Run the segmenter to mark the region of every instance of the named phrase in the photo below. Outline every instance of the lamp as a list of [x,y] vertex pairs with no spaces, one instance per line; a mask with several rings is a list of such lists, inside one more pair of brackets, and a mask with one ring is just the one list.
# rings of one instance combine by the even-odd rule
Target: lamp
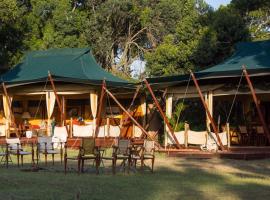
[[32,118],[31,117],[30,113],[26,111],[24,113],[23,111],[21,118],[24,119],[24,124],[27,125],[28,123],[28,119]]
[[30,119],[31,117],[30,113],[28,112],[23,112],[21,118],[24,119]]

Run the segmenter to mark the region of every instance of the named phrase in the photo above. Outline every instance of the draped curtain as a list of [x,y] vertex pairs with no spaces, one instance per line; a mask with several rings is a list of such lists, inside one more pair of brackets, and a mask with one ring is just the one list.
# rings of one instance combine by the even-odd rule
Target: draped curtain
[[47,114],[48,120],[47,124],[48,124],[47,128],[47,132],[50,137],[51,134],[50,123],[51,123],[50,121],[52,114],[54,110],[55,102],[56,98],[54,92],[46,92],[46,102]]
[[[9,99],[11,104],[12,104],[13,97],[9,96],[7,96],[3,95],[3,105],[4,113],[6,120],[5,125],[5,127],[6,125],[5,130],[9,130],[9,129],[11,122],[11,112],[12,112],[9,107],[8,102]],[[8,134],[7,132],[6,134]]]
[[142,96],[140,99],[141,108],[143,117],[143,126],[145,126],[146,120],[146,115],[147,111],[146,100],[145,96]]
[[98,99],[98,93],[97,95],[96,91],[92,91],[90,94],[90,102],[91,110],[93,118],[93,131],[95,131],[96,127],[96,119],[97,115]]

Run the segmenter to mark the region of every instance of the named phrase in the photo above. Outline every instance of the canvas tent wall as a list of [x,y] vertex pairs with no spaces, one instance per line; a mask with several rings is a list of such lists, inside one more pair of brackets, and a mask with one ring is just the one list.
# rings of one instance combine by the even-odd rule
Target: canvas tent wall
[[[207,69],[194,73],[198,81],[207,102],[210,106],[215,96],[233,96],[236,92],[237,86],[242,75],[242,66],[245,65],[254,84],[255,92],[259,94],[270,94],[270,40],[265,41],[251,42],[243,42],[236,45],[236,49],[232,56],[227,59],[223,62]],[[147,79],[153,88],[158,90],[163,89],[167,89],[167,98],[172,98],[175,100],[184,97],[186,86],[189,80],[190,76],[189,74],[185,75],[181,75],[149,78]],[[190,98],[198,97],[198,94],[193,83],[191,83],[185,97]],[[239,89],[238,93],[244,95],[250,95],[250,90],[244,79],[241,86]],[[171,109],[173,108],[168,106],[167,109]],[[212,112],[213,112],[213,108],[209,108]],[[172,111],[166,111],[169,113]]]

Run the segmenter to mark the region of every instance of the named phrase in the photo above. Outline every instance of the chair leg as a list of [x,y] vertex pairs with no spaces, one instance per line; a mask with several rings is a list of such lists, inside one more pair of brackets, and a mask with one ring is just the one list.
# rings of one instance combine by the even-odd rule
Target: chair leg
[[113,159],[112,162],[112,171],[114,175],[116,172],[116,159]]
[[155,158],[153,158],[152,161],[152,167],[151,171],[153,174],[154,170],[153,171],[154,168],[154,164]]
[[144,164],[144,159],[142,157],[141,162],[141,170],[143,170]]
[[62,165],[63,157],[63,151],[61,147],[60,154],[61,163]]
[[[82,160],[80,159],[78,159],[78,174],[80,174],[80,172],[83,172],[84,162],[83,158]],[[82,161],[82,165],[81,163]],[[81,170],[81,168],[82,168],[82,169]]]
[[23,166],[23,155],[21,155],[21,166]]
[[64,161],[64,169],[66,175],[67,169],[67,158],[65,156]]
[[100,159],[98,158],[95,159],[96,163],[96,174],[99,174],[99,171]]
[[20,155],[18,153],[17,155],[17,165],[19,168],[19,161],[20,163],[19,159]]
[[129,157],[128,160],[128,174],[130,171],[131,159]]
[[47,153],[45,153],[45,164],[47,167]]
[[54,166],[54,154],[52,152],[52,160]]

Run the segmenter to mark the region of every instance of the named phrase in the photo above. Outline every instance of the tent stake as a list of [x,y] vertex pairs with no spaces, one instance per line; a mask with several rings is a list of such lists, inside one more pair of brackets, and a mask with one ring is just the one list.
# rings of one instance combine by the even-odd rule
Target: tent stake
[[173,138],[176,143],[177,148],[181,148],[180,145],[180,144],[174,133],[174,131],[169,122],[168,119],[164,113],[157,99],[156,98],[156,97],[153,92],[151,87],[146,79],[144,79],[144,81],[153,99],[155,104],[159,111],[159,112],[164,120],[170,132],[173,137]]
[[222,151],[223,150],[225,149],[218,134],[218,130],[214,120],[210,113],[210,112],[206,103],[203,96],[200,88],[193,72],[190,69],[190,73],[192,77],[194,83],[196,87],[198,93],[200,97],[202,103],[206,111],[207,115],[210,120],[212,127],[217,138],[217,140]]
[[268,140],[270,143],[270,133],[267,125],[264,118],[259,104],[260,104],[256,94],[255,90],[251,81],[248,73],[245,66],[243,66],[242,69],[250,89],[253,99],[254,102],[256,106],[257,111],[261,122],[263,126],[264,131],[266,134]]
[[98,135],[99,129],[101,121],[101,114],[103,105],[104,97],[105,93],[104,88],[106,88],[106,83],[104,79],[103,81],[101,91],[100,100],[99,98],[98,112],[96,122],[96,127],[94,135],[95,139]]
[[[115,102],[128,116],[142,131],[145,135],[149,137],[152,141],[155,141],[153,137],[152,139],[152,136],[148,134],[148,133],[134,118],[121,104],[111,92],[106,89],[106,86],[104,86],[104,89],[105,91]],[[155,142],[158,147],[160,147],[160,143],[159,145],[157,142]]]
[[[11,101],[8,95],[7,90],[7,89],[4,82],[2,82],[2,85],[4,93],[7,99],[7,102],[10,113],[10,117],[12,122],[15,127],[16,132],[16,136],[19,137],[18,130],[17,126],[15,122],[15,118],[13,114],[12,109]],[[10,132],[9,133],[10,135]]]

